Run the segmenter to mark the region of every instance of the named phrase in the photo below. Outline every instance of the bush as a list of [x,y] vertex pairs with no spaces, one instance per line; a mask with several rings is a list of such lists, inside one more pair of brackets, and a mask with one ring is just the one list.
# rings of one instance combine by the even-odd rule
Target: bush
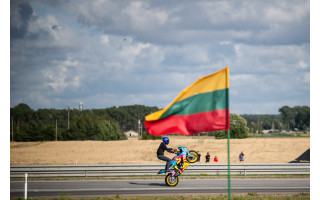
[[146,133],[148,132],[143,132],[142,135],[141,139],[144,140],[151,140],[162,139],[162,136],[156,136]]
[[[239,115],[235,114],[230,114],[230,138],[237,138],[241,139],[242,138],[247,138],[249,134],[249,128],[247,127],[247,123],[245,119]],[[215,131],[215,136],[218,140],[219,139],[227,138],[227,133],[225,130],[221,130],[219,131]]]

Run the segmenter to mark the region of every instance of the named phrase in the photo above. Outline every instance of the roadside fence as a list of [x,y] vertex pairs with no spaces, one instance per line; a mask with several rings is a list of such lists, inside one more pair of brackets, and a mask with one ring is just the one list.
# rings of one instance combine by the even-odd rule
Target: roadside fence
[[[164,164],[130,164],[126,165],[38,165],[10,166],[10,178],[19,177],[24,177],[27,172],[29,177],[86,177],[115,176],[128,176],[151,175],[157,175],[158,171],[164,168]],[[230,164],[230,171],[231,175],[248,175],[277,174],[310,174],[310,163],[285,163],[281,164]],[[228,174],[228,164],[191,164],[183,174],[188,175],[224,175]]]

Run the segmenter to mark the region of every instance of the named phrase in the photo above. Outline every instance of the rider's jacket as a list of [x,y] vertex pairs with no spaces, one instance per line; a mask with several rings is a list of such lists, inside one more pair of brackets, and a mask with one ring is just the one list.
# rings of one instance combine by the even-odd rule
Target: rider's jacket
[[164,155],[164,151],[167,151],[171,153],[174,153],[173,149],[167,147],[165,143],[163,141],[159,146],[158,150],[157,151],[157,155]]

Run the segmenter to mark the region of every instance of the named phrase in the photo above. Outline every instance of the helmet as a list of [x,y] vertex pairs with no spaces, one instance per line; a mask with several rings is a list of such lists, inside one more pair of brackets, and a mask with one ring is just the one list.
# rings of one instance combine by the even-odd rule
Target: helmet
[[168,145],[169,143],[169,138],[167,137],[163,137],[163,139],[162,139],[165,144]]

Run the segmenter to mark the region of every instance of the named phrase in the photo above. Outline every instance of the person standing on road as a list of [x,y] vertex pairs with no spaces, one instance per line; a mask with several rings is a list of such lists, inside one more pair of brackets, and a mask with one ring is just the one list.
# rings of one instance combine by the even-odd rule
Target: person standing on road
[[159,159],[167,162],[166,165],[165,169],[168,173],[169,172],[170,162],[171,164],[171,159],[165,156],[164,155],[164,151],[171,152],[169,153],[174,153],[174,150],[172,148],[168,148],[167,145],[168,145],[170,140],[169,139],[168,137],[164,137],[162,140],[161,144],[160,144],[158,149],[157,152],[157,158]]
[[244,161],[244,153],[242,151],[239,155],[239,161],[242,162]]

